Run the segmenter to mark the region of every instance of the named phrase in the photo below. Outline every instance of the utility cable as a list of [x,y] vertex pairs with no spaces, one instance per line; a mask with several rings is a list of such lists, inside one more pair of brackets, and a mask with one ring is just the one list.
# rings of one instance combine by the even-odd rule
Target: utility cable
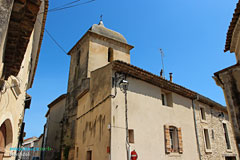
[[[93,1],[97,1],[95,0],[91,0],[84,2],[74,5],[70,5],[78,2],[81,0],[76,0],[65,4],[60,7],[56,7],[52,9],[39,13],[40,14],[42,14],[46,12],[51,12],[58,11],[74,7],[81,5],[82,5],[93,2]],[[67,53],[64,49],[55,39],[51,34],[46,28],[45,26],[45,29],[44,29],[50,38],[66,55]],[[42,22],[41,24],[40,20],[37,19],[40,24],[42,25]],[[69,5],[71,6],[68,6]]]
[[51,32],[47,32],[49,31],[45,28],[45,30],[46,32],[56,45],[66,54],[68,53],[64,50],[64,49],[54,38],[50,33]]
[[[66,4],[61,7],[57,7],[52,9],[50,9],[47,11],[45,11],[38,14],[42,14],[46,12],[53,12],[62,10],[71,8],[82,5],[90,3],[95,1],[97,0],[88,0],[88,1],[73,5],[71,5],[69,4],[73,4],[80,1],[81,0],[76,0],[72,2]],[[66,6],[68,5],[70,5],[70,6]]]
[[[46,28],[45,26],[45,29],[44,29],[50,38],[66,55],[67,53],[64,49],[55,39]],[[42,25],[41,21],[37,19],[38,22]]]
[[56,7],[49,10],[55,10],[69,5],[79,2],[81,0],[76,0],[65,4],[61,6]]

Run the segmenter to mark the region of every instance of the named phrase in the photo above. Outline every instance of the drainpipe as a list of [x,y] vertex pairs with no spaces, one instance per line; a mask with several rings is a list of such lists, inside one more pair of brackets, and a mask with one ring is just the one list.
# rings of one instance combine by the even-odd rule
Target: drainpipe
[[128,127],[128,113],[127,98],[127,92],[129,83],[126,79],[126,75],[125,74],[124,79],[121,80],[119,84],[120,86],[120,88],[124,89],[122,90],[125,96],[125,117],[126,133],[126,144],[127,156],[127,160],[129,160],[130,156],[130,147],[129,142]]
[[199,156],[199,160],[201,160],[201,154],[199,140],[197,127],[196,116],[196,112],[195,103],[194,102],[199,99],[199,95],[197,95],[196,99],[193,99],[192,102],[193,109],[194,123],[196,137],[197,145]]
[[126,142],[127,156],[127,160],[129,160],[130,152],[129,138],[128,129],[128,113],[127,98],[127,89],[124,89],[125,93],[125,116],[126,120],[125,118],[126,124]]

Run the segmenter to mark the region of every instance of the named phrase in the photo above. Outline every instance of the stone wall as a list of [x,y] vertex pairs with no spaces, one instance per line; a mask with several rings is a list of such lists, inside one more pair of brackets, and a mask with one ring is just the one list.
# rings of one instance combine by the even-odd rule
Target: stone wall
[[[233,129],[229,120],[228,114],[227,112],[223,112],[213,107],[211,107],[205,104],[199,103],[197,102],[195,106],[196,106],[196,114],[198,133],[200,148],[200,149],[202,160],[225,160],[226,155],[227,156],[235,156],[238,160],[238,153],[235,139],[234,138]],[[223,123],[225,123],[227,127],[228,133],[229,136],[231,149],[227,149],[227,146],[224,133]],[[204,129],[208,129],[209,136],[211,149],[210,150],[206,148],[206,141],[204,135]],[[200,108],[203,108],[205,113],[206,120],[202,119],[201,114]]]
[[237,65],[234,65],[225,69],[215,73],[215,77],[214,78],[217,84],[218,85],[223,89],[227,106],[229,113],[230,121],[232,122],[232,126],[234,131],[235,138],[238,145],[240,145],[240,98],[239,100],[240,94],[240,66],[239,64],[235,64]]

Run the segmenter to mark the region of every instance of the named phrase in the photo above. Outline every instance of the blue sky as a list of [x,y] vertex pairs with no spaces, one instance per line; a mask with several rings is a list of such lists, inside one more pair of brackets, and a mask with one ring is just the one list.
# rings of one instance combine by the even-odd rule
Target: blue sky
[[[128,42],[135,47],[131,52],[131,63],[139,67],[158,75],[162,66],[159,48],[162,48],[165,54],[164,61],[165,72],[167,77],[169,72],[173,72],[173,80],[174,82],[208,97],[225,106],[224,94],[219,86],[218,88],[212,78],[213,73],[236,63],[234,54],[226,53],[223,52],[225,44],[226,35],[237,1],[215,0],[150,0],[146,1],[132,0],[97,0],[88,4],[56,12],[49,12],[47,16],[46,28],[64,49],[68,52],[87,30],[94,24],[99,22],[100,16],[103,13],[103,22],[106,27],[119,32],[124,35]],[[26,109],[25,120],[26,123],[25,130],[27,134],[25,138],[33,136],[39,136],[43,131],[43,127],[46,120],[45,115],[47,111],[47,105],[60,95],[66,93],[70,60],[70,56],[66,55],[45,33],[44,36],[38,65],[33,86],[28,92],[33,97],[30,111]],[[49,9],[60,6],[69,2],[69,0],[49,0]]]

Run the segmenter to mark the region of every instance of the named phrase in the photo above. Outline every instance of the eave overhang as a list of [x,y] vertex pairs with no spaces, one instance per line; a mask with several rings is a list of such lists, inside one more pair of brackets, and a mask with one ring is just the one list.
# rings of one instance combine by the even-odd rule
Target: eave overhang
[[235,13],[234,11],[233,17],[231,22],[227,33],[225,47],[224,52],[227,52],[229,49],[231,53],[234,52],[234,48],[235,48],[233,43],[234,39],[237,39],[235,38],[239,36],[237,36],[240,30],[235,28],[240,28],[240,27],[236,27],[239,26],[238,21],[239,21],[240,11],[240,1],[239,1],[236,6]]
[[118,72],[123,73],[132,77],[142,80],[159,87],[166,90],[173,92],[193,100],[196,100],[200,102],[208,105],[224,112],[227,112],[227,108],[218,103],[208,98],[193,91],[174,83],[162,78],[159,76],[153,74],[142,69],[127,63],[120,61],[113,61],[112,64],[112,69]]
[[13,6],[10,19],[9,24],[6,43],[5,50],[3,57],[4,66],[3,71],[3,75],[4,79],[7,79],[10,75],[17,76],[18,73],[20,69],[27,47],[30,37],[34,27],[39,9],[41,4],[41,0],[15,0]]

